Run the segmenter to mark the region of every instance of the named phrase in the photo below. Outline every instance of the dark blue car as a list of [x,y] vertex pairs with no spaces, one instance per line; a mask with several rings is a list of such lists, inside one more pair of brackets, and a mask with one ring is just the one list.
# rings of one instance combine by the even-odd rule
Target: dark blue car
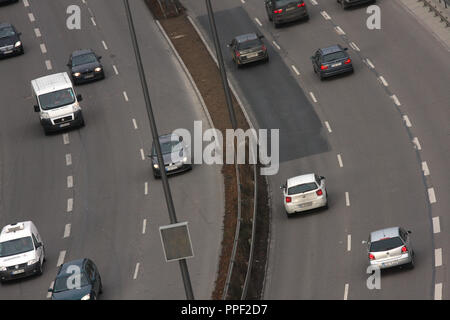
[[347,52],[347,48],[344,48],[339,45],[334,45],[329,47],[320,49],[317,50],[314,56],[311,57],[312,62],[314,70],[314,72],[318,74],[321,80],[327,77],[333,76],[339,74],[353,72],[353,68],[352,61]]

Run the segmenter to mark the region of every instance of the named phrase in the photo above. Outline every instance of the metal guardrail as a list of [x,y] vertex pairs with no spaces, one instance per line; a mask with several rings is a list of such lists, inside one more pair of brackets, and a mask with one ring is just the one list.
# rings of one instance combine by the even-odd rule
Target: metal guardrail
[[[435,15],[435,16],[439,16],[442,22],[443,22],[447,25],[445,26],[448,27],[450,26],[450,22],[448,18],[447,17],[443,15],[442,11],[438,11],[440,10],[435,6],[434,6],[427,0],[416,0],[419,2],[421,1],[425,4],[423,5],[428,7],[430,12],[433,11]],[[447,1],[449,0],[444,0],[444,3],[447,7]],[[439,1],[440,3],[440,0]]]

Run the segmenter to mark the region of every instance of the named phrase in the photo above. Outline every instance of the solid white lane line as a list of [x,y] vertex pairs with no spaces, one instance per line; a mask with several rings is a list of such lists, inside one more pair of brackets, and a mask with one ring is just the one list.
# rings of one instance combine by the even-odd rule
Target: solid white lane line
[[438,217],[433,217],[432,222],[433,220],[433,233],[440,233],[440,218]]
[[102,40],[102,44],[103,44],[105,50],[108,50],[108,48],[105,42],[105,41]]
[[50,60],[46,60],[45,62],[47,70],[52,70],[52,68],[53,70],[52,65]]
[[89,13],[92,18],[94,15],[90,7],[87,8]]
[[69,198],[67,201],[67,212],[69,212],[69,213],[73,211],[73,198]]
[[144,219],[143,222],[142,234],[145,234],[146,232],[147,219]]
[[33,13],[29,13],[28,15],[30,22],[34,22],[35,21],[35,17],[34,17]]
[[23,0],[24,7],[29,7],[29,3],[28,0]]
[[71,166],[72,164],[72,158],[71,154],[66,154],[66,166]]
[[61,266],[64,262],[65,257],[66,253],[66,251],[64,250],[60,252],[57,263],[57,267]]
[[40,44],[40,48],[42,53],[44,54],[47,53],[47,49],[45,45],[46,44]]
[[348,234],[347,239],[347,251],[351,251],[351,234]]
[[438,267],[442,266],[442,248],[437,248],[439,249],[435,249],[435,267]]
[[394,102],[397,106],[401,106],[401,104],[399,100],[395,94],[390,97],[394,100]]
[[316,104],[317,102],[317,100],[313,92],[310,92],[310,95],[312,99]]
[[326,11],[321,11],[321,15],[326,19],[324,20],[330,20],[331,18]]
[[421,150],[421,146],[418,138],[416,137],[414,137],[412,141],[414,144],[416,149]]
[[70,142],[69,135],[70,134],[67,133],[63,134],[63,141],[65,145],[69,144]]
[[279,50],[281,50],[281,48],[276,41],[273,41],[274,46]]
[[70,236],[71,230],[71,224],[66,224],[64,234],[64,238],[68,238]]
[[350,42],[350,46],[351,46],[353,50],[354,48],[354,50],[359,52],[360,50],[360,49],[354,42]]
[[257,24],[261,27],[262,27],[262,24],[259,19],[255,17],[255,20]]
[[388,85],[388,84],[384,77],[382,75],[381,77],[380,75],[379,80],[386,88]]
[[123,94],[125,101],[127,101],[128,103],[129,99],[128,96],[125,90],[123,93]]
[[435,285],[434,300],[442,300],[442,283],[438,283],[436,284]]
[[340,154],[337,155],[337,156],[340,168],[341,167],[343,167],[343,163],[342,158]]
[[373,69],[375,69],[375,67],[373,63],[367,58],[366,59],[366,63]]
[[67,179],[67,186],[70,190],[71,187],[72,189],[74,184],[73,180],[73,176],[68,176]]
[[410,127],[408,128],[412,127],[412,125],[407,115],[403,115],[403,119],[407,127]]
[[429,198],[430,204],[436,203],[436,198],[434,188],[429,188],[428,191]]
[[140,263],[137,263],[135,269],[134,275],[133,278],[134,280],[137,279],[138,274],[140,265]]
[[326,124],[327,129],[331,134],[332,132],[332,130],[328,121],[325,121],[325,126]]
[[133,118],[132,120],[135,131],[136,129],[137,131],[138,127],[136,119]]
[[113,67],[113,68],[116,75],[120,74],[119,73],[117,68],[114,64]]
[[426,161],[423,161],[422,164],[422,168],[424,175],[424,176],[428,176],[430,173],[428,166]]
[[41,37],[41,33],[39,29],[40,28],[35,28],[34,31],[37,38]]
[[[46,295],[47,299],[51,298],[52,292],[47,292],[47,297]],[[49,289],[53,289],[54,283],[54,281],[52,281],[49,287]]]
[[349,284],[347,284],[349,283],[345,284],[344,296],[344,300],[348,300],[348,294],[349,288]]
[[145,182],[144,187],[144,194],[147,195],[148,195],[148,182]]
[[341,27],[337,26],[336,25],[335,30],[339,35],[345,35],[345,33]]
[[297,68],[293,65],[292,64],[292,68],[297,75],[298,75],[299,77],[300,73]]
[[144,151],[141,147],[140,152],[142,160],[145,160],[145,156]]
[[350,204],[349,193],[347,192],[345,192],[346,206],[350,206]]
[[96,26],[96,23],[93,17],[91,17],[91,21],[94,26]]

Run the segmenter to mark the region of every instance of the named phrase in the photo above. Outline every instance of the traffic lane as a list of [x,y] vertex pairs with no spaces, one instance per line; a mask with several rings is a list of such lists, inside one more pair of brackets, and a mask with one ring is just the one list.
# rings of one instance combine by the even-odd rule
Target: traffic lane
[[45,244],[47,260],[43,276],[24,279],[4,285],[0,293],[1,299],[45,299],[48,287],[51,281],[63,240],[64,226],[66,220],[65,211],[67,191],[64,187],[67,171],[65,167],[63,139],[58,135],[44,136],[38,115],[33,110],[34,101],[31,96],[30,80],[45,74],[45,64],[39,48],[39,41],[35,38],[33,29],[29,22],[27,12],[19,5],[1,7],[0,20],[12,22],[22,33],[22,38],[25,48],[25,54],[21,56],[0,60],[0,73],[9,76],[0,78],[0,86],[2,94],[2,116],[0,120],[1,131],[0,138],[0,216],[1,226],[18,221],[31,220],[36,224]]
[[[345,181],[346,176],[335,159],[334,150],[330,152],[283,163],[278,174],[270,177],[269,181],[272,192],[272,218],[270,255],[264,299],[335,299],[339,300],[343,298],[345,284],[348,280],[347,255],[347,239],[350,214],[345,201],[345,193],[348,189],[345,183],[335,183],[339,181]],[[284,209],[282,191],[278,188],[288,178],[309,172],[313,172],[325,176],[329,205],[328,209],[319,209],[297,214],[287,219]]]
[[[303,92],[298,86],[288,69],[276,51],[269,47],[270,62],[265,64],[258,64],[246,66],[238,71],[232,60],[229,50],[226,45],[237,35],[258,31],[251,19],[241,7],[215,13],[215,17],[225,62],[230,74],[237,80],[241,91],[245,93],[247,102],[259,111],[252,111],[259,127],[265,129],[279,129],[279,136],[280,162],[288,161],[294,159],[328,151],[329,147],[324,133],[324,129],[316,113]],[[208,16],[201,16],[196,18],[205,30],[209,30]],[[293,137],[298,137],[302,140],[301,144]]]

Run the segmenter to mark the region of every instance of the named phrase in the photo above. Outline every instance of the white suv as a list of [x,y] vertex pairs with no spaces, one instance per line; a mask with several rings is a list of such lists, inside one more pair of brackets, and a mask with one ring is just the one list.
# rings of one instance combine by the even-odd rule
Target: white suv
[[5,226],[0,233],[0,281],[2,282],[36,274],[38,275],[42,274],[43,266],[45,259],[45,252],[43,242],[35,225],[30,221],[26,221]]

